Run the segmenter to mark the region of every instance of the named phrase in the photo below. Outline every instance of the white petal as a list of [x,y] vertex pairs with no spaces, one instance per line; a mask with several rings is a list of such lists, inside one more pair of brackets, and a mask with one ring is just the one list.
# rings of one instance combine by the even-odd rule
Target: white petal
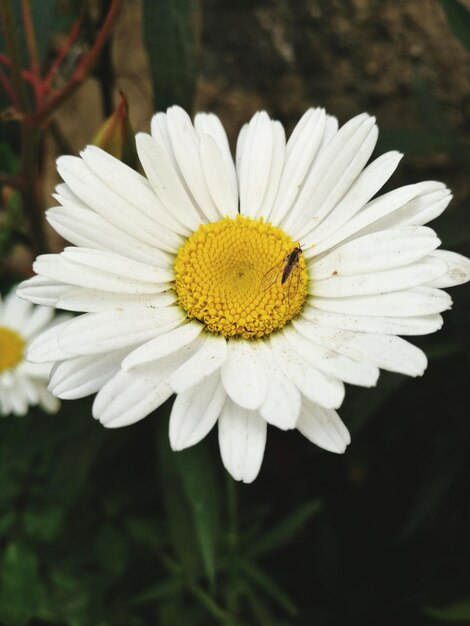
[[303,402],[300,416],[298,421],[297,428],[307,439],[320,447],[326,450],[337,453],[343,453],[350,442],[350,436],[347,429],[335,411],[326,409],[307,401]]
[[340,201],[326,218],[312,230],[308,225],[299,233],[299,237],[302,241],[311,239],[317,242],[321,242],[343,226],[378,192],[393,173],[403,155],[397,152],[389,152],[379,157],[363,170]]
[[[62,331],[72,320],[68,320],[57,324],[53,327],[49,328],[39,335],[28,344],[26,352],[27,360],[36,363],[45,363],[68,358],[70,355],[60,348],[58,342],[58,336]],[[60,316],[56,316],[56,321],[60,321]]]
[[283,127],[277,120],[272,123],[273,140],[271,165],[268,180],[266,184],[266,192],[256,216],[265,218],[263,219],[272,221],[271,214],[274,200],[277,194],[284,165],[285,153],[285,132]]
[[141,345],[132,352],[123,360],[122,367],[124,371],[155,361],[171,354],[191,344],[198,338],[204,327],[201,323],[197,322],[182,323],[176,327],[169,329],[168,332],[163,333]]
[[[181,325],[184,317],[181,311],[175,307],[160,309],[155,309],[143,308],[126,310],[120,309],[105,310],[100,312],[84,314],[70,321],[61,327],[61,331],[58,337],[58,343],[61,350],[69,356],[73,356],[97,354],[120,349],[146,341]],[[34,360],[38,359],[30,357]]]
[[34,381],[30,379],[26,376],[19,373],[17,368],[16,372],[16,376],[17,390],[25,396],[28,405],[37,405],[39,402],[39,397],[38,388],[40,383],[43,387],[46,381]]
[[432,256],[446,263],[447,267],[447,271],[445,275],[428,283],[431,287],[446,288],[456,286],[468,282],[470,279],[470,259],[457,253],[445,250],[438,250],[432,253]]
[[411,226],[381,231],[354,239],[340,246],[320,259],[312,261],[310,274],[313,280],[320,280],[333,276],[348,276],[370,272],[380,271],[409,264],[420,259],[438,247],[440,243],[433,230],[425,227]]
[[85,203],[76,195],[72,191],[68,185],[64,183],[61,183],[56,186],[55,191],[52,195],[60,204],[64,206],[71,205],[91,211],[90,207]]
[[129,351],[118,351],[100,355],[76,357],[56,364],[51,374],[49,389],[54,395],[62,399],[70,400],[84,397],[96,392],[114,376],[119,370],[122,359]]
[[446,292],[429,287],[416,287],[403,291],[397,291],[366,296],[339,298],[329,298],[317,297],[312,300],[312,306],[316,309],[337,313],[341,313],[353,315],[373,315],[395,317],[402,317],[428,315],[442,312],[451,308],[452,300]]
[[60,401],[42,385],[38,384],[36,385],[39,397],[39,403],[42,409],[46,412],[51,414],[55,413],[59,410],[60,406]]
[[55,306],[59,297],[68,290],[70,289],[70,286],[42,276],[33,276],[33,277],[22,282],[17,289],[17,295],[21,298],[23,298],[40,305],[51,307]]
[[270,347],[263,352],[268,380],[268,390],[265,399],[259,409],[260,415],[270,424],[284,430],[291,429],[295,427],[300,412],[301,398],[300,392],[293,382],[288,379],[278,365]]
[[48,382],[52,367],[52,363],[32,363],[28,361],[23,361],[19,363],[15,371],[24,376],[30,379],[35,379],[42,382]]
[[231,192],[236,201],[238,207],[238,187],[234,162],[230,150],[228,139],[222,124],[217,116],[213,114],[199,113],[195,117],[194,125],[200,136],[203,134],[210,135],[217,145],[219,149],[225,164],[226,172],[230,181]]
[[169,430],[170,443],[173,450],[181,450],[196,444],[206,436],[215,424],[222,410],[226,398],[226,394],[220,380],[220,376],[217,371],[195,386],[182,392],[177,395],[171,412]]
[[357,316],[346,314],[321,311],[312,307],[308,307],[301,312],[305,318],[316,325],[332,328],[370,333],[406,335],[422,335],[432,333],[440,329],[443,323],[442,317],[438,314],[412,317],[394,317],[361,315]]
[[245,409],[227,399],[219,419],[218,429],[220,450],[223,463],[225,467],[235,480],[240,480],[246,483],[251,483],[258,475],[263,458],[266,441],[267,427],[266,423],[257,412]]
[[294,327],[303,335],[315,343],[356,360],[371,363],[380,368],[413,376],[419,376],[423,374],[427,364],[427,358],[423,351],[400,337],[386,335],[357,333],[319,327],[304,319],[293,320]]
[[267,391],[267,377],[265,367],[261,357],[256,348],[251,342],[243,339],[232,340],[228,340],[228,357],[222,366],[221,372],[223,384],[227,393],[234,402],[247,409],[257,409],[265,399]]
[[447,267],[442,260],[428,256],[417,262],[406,266],[385,270],[351,276],[332,276],[326,279],[317,281],[311,281],[309,285],[310,293],[316,296],[329,297],[343,297],[367,295],[383,293],[419,286],[441,277],[445,274]]
[[30,316],[32,312],[33,308],[31,303],[18,297],[15,290],[11,290],[7,296],[5,297],[1,311],[0,324],[18,330],[22,335],[22,330]]
[[239,183],[241,168],[241,160],[244,149],[244,145],[248,130],[248,124],[244,124],[240,130],[239,134],[237,138],[236,153],[236,166],[237,184],[239,187]]
[[81,265],[129,279],[152,283],[156,283],[168,282],[174,280],[174,272],[169,269],[164,269],[136,261],[112,252],[78,247],[68,247],[61,253],[61,257],[67,260]]
[[142,419],[168,399],[173,392],[167,381],[172,375],[185,361],[188,357],[188,350],[184,348],[175,352],[171,355],[163,358],[153,364],[148,365],[125,372],[121,370],[97,394],[93,407],[93,415],[103,423],[106,427],[115,428],[127,425]]
[[183,235],[188,233],[171,214],[159,201],[153,192],[151,186],[147,180],[137,172],[109,154],[96,146],[88,146],[81,154],[82,158],[96,175],[132,205],[142,212],[149,218],[156,221],[162,227]]
[[[299,239],[301,234],[311,227],[321,223],[334,209],[349,190],[360,174],[370,157],[377,141],[378,133],[377,125],[372,124],[373,117],[364,124],[366,135],[351,162],[346,166],[336,165],[341,176],[328,180],[328,174],[331,178],[331,173],[327,172],[325,178],[320,184],[320,189],[315,190],[316,199],[311,200],[318,208],[315,212],[310,211],[310,204],[307,196],[304,196],[303,212],[299,207],[299,214],[296,222],[289,225],[295,238]],[[324,188],[323,193],[320,191],[322,183]]]
[[165,308],[176,302],[176,293],[172,290],[161,293],[153,294],[142,294],[132,295],[79,287],[73,287],[67,286],[67,290],[64,294],[57,298],[55,306],[58,308],[78,312],[96,312],[106,310],[112,308],[137,308],[142,307],[161,308]]
[[284,336],[296,354],[312,366],[322,371],[327,374],[347,383],[369,387],[376,385],[379,374],[378,368],[368,363],[357,361],[314,343],[308,340],[295,329],[294,326],[284,332]]
[[[134,238],[108,222],[95,212],[75,206],[50,208],[46,213],[46,219],[59,234],[74,245],[89,248],[111,251],[137,261],[153,264],[159,267],[168,267],[172,261],[168,254],[157,248]],[[172,239],[168,244],[167,249],[172,250],[177,246],[179,241],[172,234]]]
[[171,396],[172,390],[165,381],[161,371],[155,366],[140,372],[126,372],[120,371],[103,386],[96,396],[93,406],[93,416],[108,428],[117,428],[132,424],[146,417],[157,408]]
[[15,388],[10,390],[10,400],[12,408],[13,413],[18,416],[23,416],[27,414],[28,408],[28,403],[27,398],[22,390],[16,381]]
[[399,188],[376,198],[371,201],[351,219],[324,239],[320,240],[316,238],[316,231],[313,227],[309,235],[302,238],[302,242],[306,248],[304,253],[306,257],[315,256],[333,247],[352,236],[365,233],[368,228],[382,224],[381,219],[408,205],[412,207],[415,201],[426,204],[435,200],[433,194],[437,191],[442,192],[446,187],[441,183],[430,181],[420,183]]
[[227,172],[225,164],[219,149],[215,141],[210,135],[202,134],[200,142],[201,160],[206,182],[212,198],[221,216],[226,216],[235,217],[238,210],[238,197],[236,193],[234,195],[229,173]]
[[338,119],[334,116],[327,114],[326,117],[326,124],[321,146],[320,147],[319,152],[323,151],[327,145],[328,145],[338,132],[339,126]]
[[452,199],[452,194],[447,188],[441,188],[422,196],[419,196],[409,202],[404,206],[379,220],[376,221],[363,231],[363,233],[376,232],[374,231],[407,226],[421,226],[433,220],[442,214]]
[[203,337],[204,340],[201,346],[170,378],[169,382],[175,392],[180,393],[200,383],[203,379],[219,369],[225,361],[228,355],[227,341],[224,336],[211,334]]
[[323,137],[325,126],[325,113],[322,108],[308,110],[297,124],[286,146],[286,159],[279,185],[279,189],[270,218],[275,224],[279,224],[291,208],[297,197],[320,146]]
[[370,156],[376,141],[377,133],[375,119],[363,114],[354,118],[345,124],[319,154],[294,205],[282,225],[294,235],[299,232],[308,224],[312,226],[319,224],[346,192],[362,169]]
[[206,184],[202,167],[200,151],[199,138],[187,113],[179,107],[173,106],[167,110],[167,125],[173,151],[181,173],[189,190],[203,215],[211,222],[220,219],[220,215],[213,201]]
[[287,377],[297,386],[301,393],[314,402],[328,408],[338,408],[341,404],[344,398],[345,391],[343,383],[336,378],[329,375],[312,366],[294,351],[283,334],[271,335],[271,343],[273,347],[273,352],[277,361],[278,366],[282,369]]
[[164,247],[168,235],[163,226],[140,211],[132,205],[119,194],[109,187],[93,173],[83,160],[77,157],[64,156],[57,159],[57,168],[59,173],[75,194],[79,196],[85,203],[108,221],[134,237],[156,247]]
[[163,112],[159,112],[154,115],[151,120],[151,132],[152,136],[164,149],[171,157],[174,164],[176,165],[176,161],[173,152],[167,124],[167,115]]
[[140,132],[136,137],[136,146],[140,160],[151,185],[160,202],[166,207],[167,211],[171,212],[181,225],[190,231],[196,231],[202,219],[187,191],[169,155],[164,148],[148,135]]
[[157,283],[124,277],[116,273],[111,266],[109,272],[70,259],[70,255],[62,253],[39,255],[33,265],[34,271],[48,279],[76,286],[119,293],[138,294],[153,294],[165,291],[170,287],[167,283]]
[[242,153],[236,157],[239,163],[240,212],[244,215],[255,218],[260,210],[267,190],[273,157],[273,149],[274,139],[273,124],[266,112],[262,111],[256,113],[248,125]]
[[23,336],[28,340],[33,338],[36,334],[42,330],[52,321],[54,314],[54,310],[48,307],[36,306],[33,310],[23,326],[22,331]]

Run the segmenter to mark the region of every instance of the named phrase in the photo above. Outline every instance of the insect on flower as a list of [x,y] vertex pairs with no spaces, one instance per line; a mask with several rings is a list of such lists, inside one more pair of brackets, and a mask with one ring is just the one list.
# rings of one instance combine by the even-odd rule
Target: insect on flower
[[281,277],[281,285],[286,285],[288,296],[295,293],[298,288],[301,268],[299,262],[302,251],[302,247],[299,245],[295,247],[266,272],[261,281],[261,289],[264,291],[268,289]]

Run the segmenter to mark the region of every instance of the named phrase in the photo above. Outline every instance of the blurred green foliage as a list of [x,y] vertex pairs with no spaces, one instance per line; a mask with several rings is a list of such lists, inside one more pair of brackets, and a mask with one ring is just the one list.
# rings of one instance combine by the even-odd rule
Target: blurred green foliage
[[152,80],[155,106],[159,110],[165,110],[169,107],[176,104],[191,112],[193,107],[197,79],[199,47],[197,22],[199,18],[198,0],[143,0],[143,29],[144,39],[149,59],[149,65]]

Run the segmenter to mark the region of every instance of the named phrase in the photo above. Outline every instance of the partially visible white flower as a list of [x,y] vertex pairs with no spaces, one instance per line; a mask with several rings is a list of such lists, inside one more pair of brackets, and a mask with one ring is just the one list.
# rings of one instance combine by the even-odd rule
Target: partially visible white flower
[[25,361],[25,353],[29,343],[40,333],[54,325],[54,309],[42,306],[35,306],[17,297],[13,289],[3,301],[0,294],[0,415],[5,416],[11,414],[19,416],[25,415],[30,405],[38,405],[46,411],[52,413],[58,410],[60,403],[47,389],[47,385],[51,369],[52,363],[33,364]]
[[36,303],[83,314],[39,336],[27,352],[33,362],[56,361],[49,389],[64,400],[97,393],[92,414],[109,428],[123,427],[144,418],[176,392],[168,430],[173,449],[180,450],[200,442],[217,423],[222,462],[235,479],[250,483],[257,476],[263,459],[268,424],[284,430],[297,428],[307,439],[327,450],[342,454],[351,439],[336,410],[342,403],[346,384],[375,386],[380,368],[413,376],[422,375],[427,365],[425,353],[400,336],[430,334],[442,326],[442,312],[451,307],[451,297],[441,290],[469,280],[470,261],[461,255],[437,249],[441,243],[432,229],[423,225],[442,214],[452,196],[442,183],[430,181],[410,185],[376,196],[397,167],[402,155],[392,151],[368,163],[379,135],[374,118],[362,113],[338,129],[337,121],[322,109],[311,109],[302,117],[287,142],[282,125],[260,112],[240,131],[234,164],[223,126],[215,115],[197,114],[194,123],[182,109],[174,107],[152,119],[151,134],[137,135],[137,150],[146,178],[96,147],[88,147],[79,158],[68,156],[58,159],[58,170],[65,183],[57,187],[58,206],[47,211],[47,220],[72,245],[59,254],[39,256],[34,265],[37,275],[20,286],[20,295]]

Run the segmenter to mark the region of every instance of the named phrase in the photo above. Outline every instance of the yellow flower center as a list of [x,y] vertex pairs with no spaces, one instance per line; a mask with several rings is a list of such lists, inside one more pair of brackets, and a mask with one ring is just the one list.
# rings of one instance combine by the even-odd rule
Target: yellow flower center
[[24,351],[25,342],[19,334],[9,328],[0,326],[0,373],[17,365],[22,360]]
[[239,215],[234,219],[227,217],[215,223],[203,225],[185,241],[179,250],[175,261],[176,289],[180,306],[187,312],[188,316],[204,323],[208,330],[229,337],[259,338],[281,328],[300,312],[306,296],[308,277],[303,254],[294,252],[298,244],[291,237],[262,219],[256,220]]

